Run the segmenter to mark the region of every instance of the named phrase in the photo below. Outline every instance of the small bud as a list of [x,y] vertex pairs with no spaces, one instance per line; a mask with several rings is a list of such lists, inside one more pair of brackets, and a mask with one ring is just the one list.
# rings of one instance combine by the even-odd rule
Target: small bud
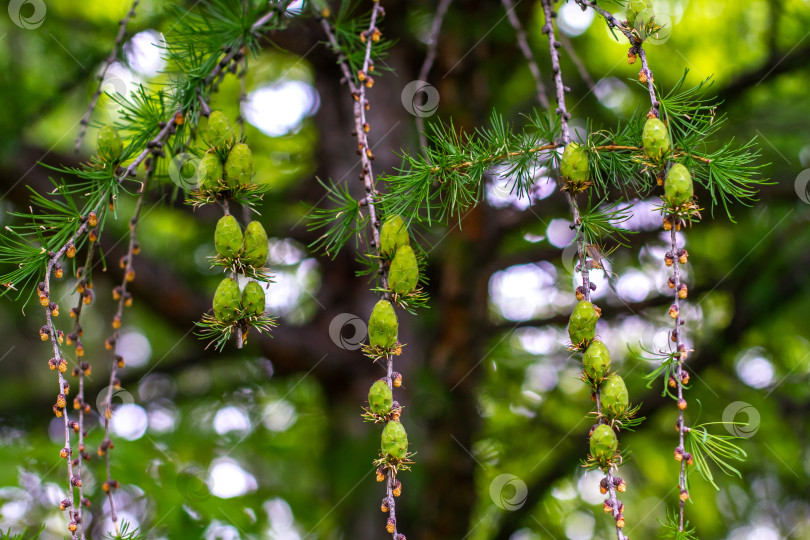
[[603,504],[603,509],[605,513],[611,513],[613,509],[612,503],[609,499],[605,499],[604,503]]
[[56,406],[61,409],[64,409],[66,405],[66,398],[65,394],[61,393],[57,396]]
[[98,223],[98,218],[97,214],[93,210],[88,216],[88,223],[90,227],[95,227]]
[[678,407],[680,410],[684,410],[687,408],[687,404],[686,400],[682,399],[679,399],[678,402]]
[[382,482],[386,479],[385,470],[383,467],[379,467],[376,472],[376,478],[377,482]]
[[112,293],[113,300],[117,301],[121,299],[122,293],[122,288],[120,285],[113,288]]
[[688,295],[688,289],[686,285],[682,283],[677,287],[678,298],[682,299],[686,299]]
[[674,452],[674,456],[676,461],[682,461],[684,456],[683,448],[681,447],[676,447],[675,451]]
[[127,282],[131,282],[134,281],[135,277],[135,273],[133,269],[129,269],[126,273],[125,276]]
[[671,267],[674,263],[674,258],[671,252],[667,252],[664,259],[666,267]]
[[66,250],[66,257],[71,258],[75,257],[76,253],[76,249],[75,245],[71,243],[72,244],[69,244]]
[[117,329],[121,328],[121,318],[119,315],[115,315],[112,322],[112,328]]
[[686,264],[688,260],[688,253],[685,249],[681,248],[678,252],[678,257],[680,265],[681,264]]
[[65,447],[60,450],[60,456],[62,459],[66,459],[69,456],[70,452],[68,448]]
[[72,502],[68,499],[63,499],[60,503],[59,507],[61,511],[65,511],[68,507],[72,506]]
[[663,220],[663,229],[666,231],[671,231],[672,227],[672,222],[669,216],[665,216]]
[[119,355],[116,355],[115,358],[117,367],[120,369],[124,367],[125,366],[125,362],[123,357]]
[[63,276],[63,269],[61,265],[62,264],[57,263],[54,267],[54,275],[57,279],[61,279]]
[[605,495],[608,491],[608,485],[607,478],[602,478],[600,481],[600,493]]
[[578,286],[576,289],[575,293],[577,301],[581,301],[585,298],[584,294],[584,290],[582,286]]
[[682,489],[679,497],[681,501],[687,501],[689,498],[689,494],[687,490],[683,489]]
[[127,292],[124,297],[124,303],[125,307],[131,307],[133,302],[133,299],[131,293]]
[[690,377],[688,372],[682,369],[681,372],[681,381],[683,385],[687,385],[690,381]]
[[636,58],[637,58],[634,52],[633,51],[629,51],[627,57],[628,55],[628,64],[633,64],[636,62]]
[[402,486],[400,481],[396,480],[395,484],[392,490],[392,495],[393,493],[394,497],[398,497],[401,495],[402,491]]
[[389,534],[393,534],[396,528],[396,521],[393,517],[389,517],[387,522],[386,529]]
[[668,279],[668,287],[671,289],[675,289],[675,280],[674,276],[670,276]]
[[50,329],[46,326],[42,326],[39,331],[39,334],[42,341],[47,341],[47,340],[50,335]]
[[[72,533],[74,533],[77,529],[77,525],[76,521],[71,521],[68,526],[69,531]],[[81,483],[82,482],[79,482],[79,486]]]
[[132,249],[132,254],[134,255],[138,255],[141,251],[141,247],[139,243],[134,241]]
[[54,413],[57,418],[61,418],[63,414],[62,409],[60,409],[55,405],[54,404],[52,409]]
[[93,228],[88,234],[88,239],[91,243],[97,241],[98,239],[99,233],[98,229]]
[[678,305],[674,304],[672,305],[671,305],[668,312],[670,317],[674,319],[678,318],[679,314],[679,310]]
[[68,365],[66,359],[62,358],[60,358],[57,365],[57,369],[58,369],[60,373],[65,373],[67,370]]
[[673,388],[677,387],[677,381],[674,377],[670,376],[668,380],[668,385]]
[[623,516],[620,512],[616,517],[616,523],[617,527],[622,528],[624,527],[625,523]]
[[644,84],[645,82],[646,84],[648,79],[646,71],[643,68],[639,73],[638,79],[640,83]]
[[382,499],[381,507],[381,511],[385,513],[389,512],[390,508],[390,503],[388,497],[386,497]]
[[[72,307],[71,309],[70,307],[69,317],[74,319],[76,318],[78,314],[78,310],[74,307]],[[69,339],[68,345],[71,345],[70,341]]]
[[622,478],[618,477],[614,478],[614,484],[616,488],[619,492],[626,492],[627,487],[625,482]]

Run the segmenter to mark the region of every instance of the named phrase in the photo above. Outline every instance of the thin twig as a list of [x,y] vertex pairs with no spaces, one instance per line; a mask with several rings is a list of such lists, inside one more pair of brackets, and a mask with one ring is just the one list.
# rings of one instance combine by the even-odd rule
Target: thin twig
[[515,31],[518,44],[521,51],[528,65],[535,82],[538,101],[543,109],[547,109],[549,105],[545,85],[542,79],[541,73],[528,41],[527,35],[515,11],[515,6],[512,0],[502,0],[509,21]]
[[119,23],[119,29],[114,46],[110,54],[106,60],[98,78],[99,82],[86,111],[80,122],[81,126],[80,131],[75,144],[75,152],[79,152],[81,144],[87,129],[91,115],[94,110],[102,90],[102,86],[109,68],[116,59],[119,50],[123,41],[128,23],[136,14],[136,9],[140,0],[133,0],[132,6],[125,16]]
[[118,289],[120,296],[112,325],[114,330],[107,342],[113,350],[109,382],[104,403],[104,438],[100,450],[103,449],[105,455],[107,479],[105,484],[110,506],[111,516],[117,534],[120,534],[117,519],[114,502],[113,493],[117,486],[117,482],[111,477],[110,455],[109,451],[112,447],[109,431],[112,415],[112,405],[113,389],[121,386],[116,377],[119,364],[123,364],[123,358],[118,352],[118,345],[119,331],[122,324],[123,310],[127,302],[127,286],[135,277],[133,265],[133,260],[137,250],[136,234],[139,217],[149,182],[155,170],[156,156],[154,156],[147,165],[146,175],[131,218],[129,222],[130,234],[128,247],[124,262],[124,276]]
[[[437,50],[438,42],[444,17],[448,10],[452,0],[440,0],[437,6],[436,12],[434,16],[428,40],[428,49],[424,60],[419,72],[418,80],[426,82],[430,71],[435,61]],[[419,136],[421,152],[426,152],[427,144],[427,137],[425,133],[424,118],[421,114],[416,114],[416,121]]]

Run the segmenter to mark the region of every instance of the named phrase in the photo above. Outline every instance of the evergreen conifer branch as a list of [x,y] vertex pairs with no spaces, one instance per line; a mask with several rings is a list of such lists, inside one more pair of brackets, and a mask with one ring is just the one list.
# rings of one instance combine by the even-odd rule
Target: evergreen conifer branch
[[109,68],[116,59],[119,51],[122,46],[128,23],[136,14],[136,10],[140,0],[133,0],[132,4],[126,15],[119,21],[119,28],[112,51],[105,61],[101,72],[98,76],[98,84],[87,109],[80,122],[81,126],[75,144],[75,152],[78,153],[92,114],[102,91],[102,86]]

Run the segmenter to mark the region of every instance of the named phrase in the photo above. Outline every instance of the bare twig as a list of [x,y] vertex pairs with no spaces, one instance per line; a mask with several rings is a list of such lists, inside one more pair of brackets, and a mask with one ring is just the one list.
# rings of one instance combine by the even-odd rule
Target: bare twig
[[521,51],[526,60],[535,82],[538,101],[543,109],[548,108],[549,104],[545,86],[538,66],[528,41],[527,35],[515,11],[515,6],[512,0],[502,0],[509,21],[515,31],[518,44]]
[[75,144],[75,152],[78,152],[87,129],[93,111],[101,94],[102,86],[108,70],[116,58],[123,41],[128,23],[136,14],[136,9],[140,0],[133,0],[132,6],[126,15],[119,23],[119,29],[113,49],[105,62],[101,72],[98,78],[99,82],[86,111],[80,122],[81,126],[80,131]]
[[[436,58],[437,48],[443,20],[453,0],[440,0],[437,6],[431,27],[428,42],[428,49],[424,60],[419,72],[418,80],[427,82],[428,77]],[[417,129],[419,134],[421,152],[426,152],[427,142],[427,138],[425,133],[424,116],[417,114],[416,119]]]

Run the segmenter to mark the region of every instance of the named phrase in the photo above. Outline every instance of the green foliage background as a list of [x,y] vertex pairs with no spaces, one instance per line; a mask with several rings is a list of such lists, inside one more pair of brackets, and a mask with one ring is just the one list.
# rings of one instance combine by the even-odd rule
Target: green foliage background
[[[302,220],[324,191],[314,178],[345,178],[358,194],[349,100],[332,56],[316,23],[305,20],[292,31],[275,33],[249,65],[248,91],[279,80],[301,80],[317,88],[321,108],[292,134],[272,138],[247,125],[258,177],[273,187],[260,210],[273,242],[272,269],[295,284],[273,340],[253,340],[245,351],[211,352],[188,333],[219,281],[204,259],[211,251],[216,209],[192,210],[173,198],[173,186],[167,183],[149,199],[138,231],[144,254],[136,261],[135,306],[126,313],[124,329],[147,337],[151,352],[147,365],[125,369],[121,383],[133,400],[152,414],[169,414],[176,420],[169,431],[150,429],[135,441],[116,438],[112,464],[124,513],[149,538],[384,538],[384,520],[378,509],[382,491],[371,470],[380,434],[359,418],[366,390],[379,373],[359,352],[340,349],[328,336],[333,317],[348,312],[365,319],[375,301],[348,248],[334,260],[306,251],[316,237]],[[561,250],[548,242],[548,224],[569,212],[562,195],[556,192],[525,209],[484,204],[457,226],[420,231],[428,255],[431,308],[401,319],[405,351],[396,364],[405,376],[403,406],[417,465],[403,476],[404,491],[398,505],[399,523],[410,539],[610,538],[612,528],[578,462],[586,453],[590,397],[562,346],[573,283]],[[750,208],[734,206],[735,225],[720,210],[687,231],[689,300],[688,331],[694,342],[690,415],[718,421],[729,403],[743,401],[759,414],[759,430],[742,445],[750,457],[739,478],[721,478],[719,493],[695,475],[687,514],[703,539],[806,538],[810,535],[808,408],[810,404],[809,204],[800,173],[810,167],[808,5],[800,0],[669,2],[674,14],[683,9],[668,42],[646,48],[659,88],[670,89],[688,68],[689,85],[710,77],[729,117],[721,136],[743,140],[759,135],[767,174],[774,182]],[[94,74],[108,52],[129,1],[49,3],[42,27],[26,31],[0,16],[0,104],[1,225],[10,224],[5,212],[27,208],[27,186],[44,191],[49,172],[37,163],[74,165],[92,150],[92,129],[78,158],[71,152],[79,120],[95,87]],[[56,506],[64,479],[58,444],[48,436],[54,387],[47,347],[39,341],[40,308],[5,299],[0,304],[0,487],[0,527],[16,531],[45,524],[44,538],[60,538],[65,526]],[[637,268],[654,282],[649,296],[628,306],[612,291],[600,302],[606,315],[598,331],[610,339],[613,355],[646,422],[620,440],[633,454],[620,472],[629,486],[623,498],[630,537],[651,538],[676,498],[675,406],[641,378],[653,368],[629,351],[667,323],[668,292],[661,272],[664,241],[654,224],[629,238],[633,247],[615,252],[610,270],[620,277]],[[450,120],[467,131],[486,123],[493,108],[518,125],[534,106],[534,85],[499,2],[456,1],[447,16],[431,78],[441,97],[439,110],[427,123]],[[418,151],[415,125],[399,99],[403,87],[419,73],[434,2],[386,2],[385,35],[396,41],[386,61],[391,66],[370,91],[377,172],[390,172],[400,163],[395,150]],[[608,129],[643,105],[647,95],[631,81],[638,73],[597,16],[586,32],[570,39],[592,78],[627,82],[624,98],[610,109],[587,86],[566,54],[562,60],[574,125]],[[542,293],[552,298],[547,309],[524,321],[507,320],[488,292],[493,274],[518,264],[534,264],[554,280]],[[108,292],[119,279],[116,263],[96,278],[97,300],[84,314],[85,344],[93,369],[90,398],[103,388],[108,360],[102,347],[114,308]],[[255,490],[227,500],[211,494],[205,481],[213,461],[228,457],[255,477]],[[161,0],[142,1],[130,32],[154,29],[170,37],[176,18]],[[550,80],[539,2],[520,2],[518,8],[548,84]],[[490,494],[491,481],[500,474],[513,474],[529,488],[521,508],[506,512]],[[762,357],[773,369],[772,381],[761,389],[746,385],[737,368],[750,357]],[[223,407],[238,407],[250,420],[251,430],[216,434],[212,420]],[[237,117],[238,79],[226,77],[211,106]],[[94,458],[85,486],[100,517],[102,464]],[[103,238],[109,261],[117,261],[116,241],[129,233],[122,219]],[[538,352],[526,346],[538,334],[557,343]],[[104,95],[95,119],[106,121],[114,107]],[[88,435],[91,450],[102,439],[97,424]],[[74,304],[66,286],[62,306]],[[121,200],[123,216],[135,201]]]

